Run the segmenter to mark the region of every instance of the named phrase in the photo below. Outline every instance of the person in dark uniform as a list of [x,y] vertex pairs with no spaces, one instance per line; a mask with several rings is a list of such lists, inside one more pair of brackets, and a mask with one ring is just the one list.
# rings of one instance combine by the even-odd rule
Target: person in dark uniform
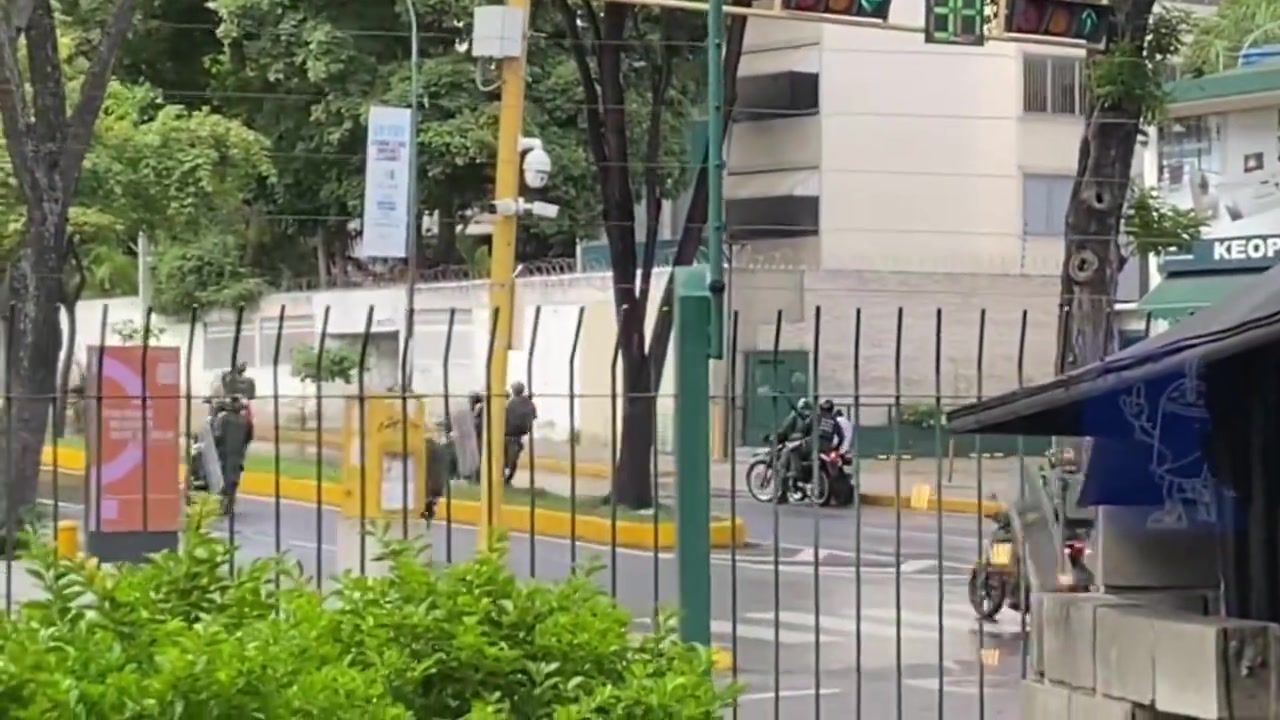
[[222,512],[228,515],[234,511],[237,489],[244,467],[250,435],[250,423],[243,398],[238,395],[215,403],[215,413],[213,433],[224,480]]
[[529,396],[523,383],[516,382],[511,385],[505,418],[504,483],[509,486],[512,482],[518,466],[518,462],[524,448],[523,438],[532,432],[533,425],[537,418],[536,405]]

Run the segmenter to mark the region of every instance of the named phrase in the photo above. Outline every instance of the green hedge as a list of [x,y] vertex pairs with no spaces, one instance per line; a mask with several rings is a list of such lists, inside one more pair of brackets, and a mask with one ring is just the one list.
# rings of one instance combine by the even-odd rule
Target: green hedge
[[281,559],[260,559],[229,574],[230,547],[197,528],[191,528],[179,551],[159,554],[150,563],[100,569],[80,561],[58,560],[44,544],[33,549],[27,561],[48,599],[23,605],[10,620],[0,622],[0,716],[15,720],[126,718],[133,720],[304,719],[496,718],[566,720],[613,718],[634,720],[719,718],[738,690],[714,683],[708,650],[678,642],[667,619],[650,635],[635,637],[629,627],[631,618],[584,573],[560,583],[525,583],[513,577],[501,552],[440,570],[423,565],[420,548],[404,543],[383,543],[392,571],[381,577],[345,576],[326,598],[310,588],[295,566]]

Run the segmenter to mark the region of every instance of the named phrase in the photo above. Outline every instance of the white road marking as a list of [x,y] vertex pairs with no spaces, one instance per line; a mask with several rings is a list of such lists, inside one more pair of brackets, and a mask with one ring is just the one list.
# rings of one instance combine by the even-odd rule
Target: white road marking
[[815,695],[825,696],[845,693],[845,689],[835,688],[826,688],[820,689],[811,688],[807,689],[785,690],[774,692],[761,692],[746,694],[739,697],[737,702],[742,703],[770,700],[777,698],[811,697]]

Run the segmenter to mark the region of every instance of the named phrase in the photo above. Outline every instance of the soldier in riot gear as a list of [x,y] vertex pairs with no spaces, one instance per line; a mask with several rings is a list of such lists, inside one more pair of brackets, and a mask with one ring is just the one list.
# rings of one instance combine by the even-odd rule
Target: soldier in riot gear
[[237,395],[216,402],[213,429],[213,434],[224,481],[222,505],[223,514],[231,514],[234,510],[237,489],[244,467],[251,430],[251,426],[246,405],[243,398]]

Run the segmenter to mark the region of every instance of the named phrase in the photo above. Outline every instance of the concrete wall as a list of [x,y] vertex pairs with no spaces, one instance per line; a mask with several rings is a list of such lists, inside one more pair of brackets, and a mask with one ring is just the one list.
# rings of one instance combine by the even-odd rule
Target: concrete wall
[[1047,594],[1034,597],[1032,614],[1033,645],[1027,680],[1023,684],[1023,717],[1029,720],[1140,720],[1200,718],[1280,718],[1273,690],[1277,677],[1275,658],[1280,646],[1280,625],[1219,617],[1215,592],[1172,591],[1146,594]]
[[[793,128],[799,121],[785,121],[790,141],[759,128],[734,135],[735,153],[753,156],[770,151],[807,159],[809,146],[819,144],[821,159],[821,268],[975,274],[1056,274],[1061,261],[1061,238],[1024,238],[1022,218],[1022,173],[1073,176],[1082,124],[1080,116],[1023,114],[1023,50],[1011,43],[993,43],[981,48],[923,44],[920,35],[841,26],[823,26],[820,50],[821,115],[805,121],[818,127],[806,133]],[[924,4],[897,4],[892,8],[895,22],[922,24]],[[1036,47],[1034,53],[1080,56],[1078,51]],[[794,51],[796,63],[812,63],[808,48]],[[781,53],[772,53],[770,62],[781,63]]]

